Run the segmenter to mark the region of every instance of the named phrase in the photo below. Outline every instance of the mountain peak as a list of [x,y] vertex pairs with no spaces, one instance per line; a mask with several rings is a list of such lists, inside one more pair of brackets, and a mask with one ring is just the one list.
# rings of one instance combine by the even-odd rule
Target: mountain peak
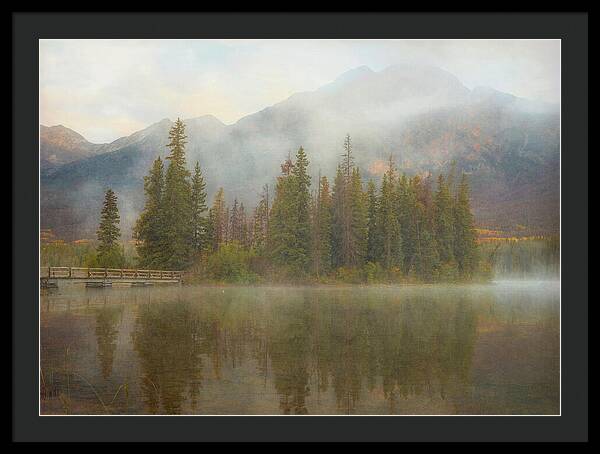
[[213,115],[208,114],[195,117],[184,120],[186,124],[192,124],[201,125],[208,124],[216,126],[220,126],[222,127],[227,126],[223,122]]
[[343,73],[334,80],[333,84],[345,83],[353,81],[360,78],[374,74],[374,71],[367,66],[363,65],[358,67],[354,68]]

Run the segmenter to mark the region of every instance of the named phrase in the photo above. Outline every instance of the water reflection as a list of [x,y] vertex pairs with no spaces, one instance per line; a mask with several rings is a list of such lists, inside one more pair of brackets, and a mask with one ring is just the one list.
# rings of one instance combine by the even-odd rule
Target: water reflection
[[108,379],[112,372],[114,357],[117,346],[118,326],[121,320],[123,310],[123,306],[105,306],[96,310],[96,322],[95,331],[97,342],[97,352],[101,373],[103,378]]
[[187,302],[144,304],[140,306],[132,337],[135,350],[139,356],[142,371],[141,384],[143,399],[150,414],[157,414],[162,410],[167,414],[180,414],[184,400],[184,392],[188,391],[192,409],[195,409],[198,395],[202,380],[202,360],[200,356],[202,348],[202,332],[197,315]]
[[[494,294],[487,292],[478,293],[418,291],[413,292],[295,289],[263,289],[229,288],[225,290],[205,289],[194,293],[134,299],[137,303],[106,304],[94,309],[97,359],[101,376],[107,380],[113,373],[115,353],[120,344],[130,339],[130,347],[123,346],[125,357],[136,367],[137,401],[128,411],[147,414],[218,413],[230,414],[259,413],[303,414],[426,413],[430,407],[440,412],[467,412],[484,407],[486,389],[473,378],[498,376],[496,369],[473,370],[478,345],[479,363],[484,364],[510,339],[531,343],[532,358],[516,344],[504,364],[495,366],[512,375],[520,361],[541,362],[543,368],[531,366],[532,379],[543,382],[531,392],[543,392],[549,407],[555,408],[556,381],[552,376],[545,380],[543,374],[557,374],[558,354],[554,347],[543,350],[541,340],[557,336],[555,306],[539,306],[528,297],[519,305],[498,305]],[[527,334],[534,325],[541,341]],[[127,311],[132,314],[131,323],[122,322]],[[514,400],[533,398],[526,394]],[[119,336],[119,330],[125,331],[126,337]],[[495,409],[507,404],[498,402]],[[511,329],[518,333],[507,336]]]
[[428,396],[436,394],[443,398],[450,392],[462,392],[468,385],[476,331],[476,316],[471,304],[461,301],[455,304],[445,304],[421,298],[410,298],[403,301],[390,301],[384,306],[374,301],[359,301],[354,298],[325,298],[305,293],[288,297],[284,303],[271,304],[258,316],[244,300],[243,294],[230,291],[230,295],[217,305],[194,305],[189,302],[170,302],[141,305],[133,335],[134,346],[140,358],[143,372],[142,387],[149,413],[159,413],[161,402],[166,413],[181,413],[185,389],[189,388],[192,410],[202,381],[202,354],[211,359],[215,378],[222,379],[222,362],[228,361],[232,369],[246,361],[246,346],[255,353],[256,373],[267,377],[269,368],[279,399],[279,408],[283,414],[308,414],[306,399],[312,390],[308,378],[316,375],[319,391],[326,392],[329,385],[333,388],[339,413],[353,414],[363,387],[373,391],[380,377],[384,394],[394,412],[398,399],[427,392]]

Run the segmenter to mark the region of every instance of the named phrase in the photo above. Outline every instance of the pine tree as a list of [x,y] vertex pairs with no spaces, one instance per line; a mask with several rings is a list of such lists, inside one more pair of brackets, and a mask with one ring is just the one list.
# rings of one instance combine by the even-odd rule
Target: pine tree
[[249,233],[248,222],[245,208],[243,203],[240,203],[239,214],[240,225],[239,230],[240,244],[246,249],[249,245]]
[[381,262],[385,269],[390,269],[403,263],[402,250],[402,243],[398,211],[398,203],[396,181],[396,173],[392,158],[390,157],[389,167],[384,175],[379,204],[378,222],[381,239]]
[[297,210],[295,205],[296,199],[296,190],[295,177],[291,173],[291,166],[287,166],[287,160],[282,167],[282,175],[278,176],[275,191],[275,196],[270,214],[270,222],[271,236],[270,253],[273,263],[281,267],[291,266],[295,259],[295,252],[294,250],[296,242],[295,233],[295,221],[297,214]]
[[292,171],[295,181],[295,206],[296,210],[295,227],[295,237],[296,261],[298,268],[304,271],[309,271],[310,255],[310,241],[311,237],[310,226],[310,192],[311,178],[308,172],[309,161],[304,150],[301,146],[296,155],[296,159]]
[[337,268],[345,265],[346,261],[345,246],[345,216],[344,207],[346,203],[346,182],[341,166],[338,164],[336,176],[334,182],[332,200],[332,230],[331,234],[332,260],[333,265]]
[[209,211],[208,234],[210,245],[213,251],[217,251],[220,246],[226,242],[226,229],[227,219],[226,215],[224,191],[223,188],[220,188],[215,195],[212,207]]
[[367,252],[368,215],[367,210],[366,196],[363,191],[361,178],[359,169],[355,167],[352,172],[350,184],[350,208],[352,216],[351,219],[351,244],[349,266],[356,267],[361,267],[364,263],[366,258]]
[[279,265],[288,266],[293,272],[304,273],[308,271],[310,260],[310,241],[311,237],[310,228],[310,177],[307,172],[308,160],[302,146],[297,152],[296,161],[290,164],[289,158],[282,166],[282,175],[278,177],[275,199],[271,213],[272,247],[272,253],[275,263]]
[[206,185],[198,162],[196,162],[192,178],[191,185],[192,219],[192,239],[193,249],[195,253],[199,253],[205,250],[208,246],[208,221],[205,215],[207,208],[206,200],[207,196],[206,191]]
[[358,169],[354,167],[351,138],[347,135],[344,142],[344,153],[334,182],[332,240],[334,266],[354,267],[365,261],[367,249],[366,233],[367,227],[367,208]]
[[378,249],[379,251],[379,234],[377,222],[379,207],[376,185],[372,180],[369,180],[367,188],[367,201],[368,209],[367,207],[368,219],[367,242],[367,261],[374,263],[376,262],[379,256]]
[[332,201],[327,178],[324,175],[320,180],[314,207],[313,226],[314,231],[313,238],[313,269],[317,277],[328,273],[331,269],[331,233],[332,211]]
[[165,188],[163,200],[163,208],[165,223],[165,242],[164,246],[165,266],[171,269],[184,269],[191,263],[193,248],[193,226],[192,191],[189,179],[191,173],[186,169],[185,150],[186,139],[185,132],[185,124],[179,118],[169,132],[169,142],[167,146],[171,151],[167,158],[170,162],[165,177]]
[[432,198],[431,185],[431,181],[430,177],[423,179],[416,175],[411,183],[416,198],[414,212],[416,238],[417,238],[415,254],[413,262],[413,271],[417,277],[426,281],[432,281],[436,279],[438,272],[440,262],[435,233],[434,216],[434,206]]
[[352,145],[351,138],[349,134],[347,134],[344,141],[344,152],[342,155],[343,159],[341,164],[343,173],[347,181],[350,181],[352,173],[354,166],[354,159],[352,155]]
[[233,206],[231,210],[229,221],[229,225],[230,239],[231,241],[240,242],[241,234],[240,236],[241,230],[241,226],[239,208],[237,198],[235,198]]
[[254,211],[252,234],[252,247],[254,247],[259,255],[262,255],[266,250],[268,242],[270,203],[268,185],[265,185],[259,201]]
[[478,255],[476,239],[476,235],[474,227],[474,221],[470,206],[470,202],[469,187],[466,175],[463,173],[459,186],[456,200],[455,219],[455,255],[458,266],[459,272],[463,278],[470,278],[476,267]]
[[164,178],[163,163],[159,156],[154,162],[148,176],[144,177],[144,188],[146,199],[144,208],[133,229],[133,235],[136,240],[136,248],[138,253],[140,266],[147,268],[164,268],[163,247],[165,241],[164,232],[164,217],[162,200],[164,188]]
[[438,187],[435,196],[435,204],[434,215],[435,231],[438,247],[438,251],[440,259],[443,263],[449,264],[454,262],[454,253],[453,249],[454,235],[454,211],[453,202],[444,177],[441,173],[438,178]]
[[97,232],[97,235],[99,243],[97,247],[97,259],[100,266],[108,267],[113,266],[119,267],[123,265],[124,260],[122,250],[118,242],[121,234],[119,226],[120,220],[117,203],[117,195],[109,188],[105,194],[103,205],[101,212],[101,218]]
[[404,173],[398,180],[398,218],[402,241],[403,269],[404,273],[408,274],[413,266],[417,249],[417,227],[416,198],[415,187]]

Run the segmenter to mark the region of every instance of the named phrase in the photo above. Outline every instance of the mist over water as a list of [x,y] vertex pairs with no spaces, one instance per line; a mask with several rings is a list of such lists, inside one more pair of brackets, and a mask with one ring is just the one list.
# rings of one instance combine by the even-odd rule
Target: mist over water
[[522,282],[473,285],[302,287],[172,287],[145,289],[87,289],[65,287],[41,297],[41,368],[43,379],[41,402],[42,414],[501,414],[556,414],[559,410],[559,283]]

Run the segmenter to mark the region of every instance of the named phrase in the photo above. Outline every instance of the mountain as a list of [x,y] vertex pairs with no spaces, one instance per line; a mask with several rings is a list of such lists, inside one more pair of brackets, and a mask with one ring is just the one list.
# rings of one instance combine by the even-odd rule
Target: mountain
[[[379,180],[391,153],[400,169],[409,173],[447,171],[454,160],[458,170],[469,174],[473,191],[473,205],[477,223],[482,226],[511,229],[523,224],[532,232],[554,232],[558,230],[559,176],[559,107],[524,99],[484,87],[469,90],[453,75],[437,67],[401,65],[376,72],[366,67],[355,68],[315,91],[299,93],[227,126],[210,115],[186,120],[187,153],[190,169],[198,159],[204,172],[210,199],[219,186],[223,186],[229,199],[235,197],[252,207],[262,186],[273,183],[282,161],[302,145],[307,152],[314,181],[319,173],[333,177],[342,152],[345,133],[351,133],[356,163],[361,168],[363,177]],[[61,237],[91,237],[95,231],[103,190],[110,185],[119,195],[122,218],[126,228],[136,217],[143,204],[143,178],[156,156],[165,156],[170,120],[164,119],[148,128],[99,147],[98,154],[65,164],[42,177],[42,228],[53,228]]]
[[89,142],[82,136],[76,132],[62,125],[48,127],[40,124],[40,165],[42,173],[52,170],[64,164],[85,158],[101,152],[102,145],[94,144]]

